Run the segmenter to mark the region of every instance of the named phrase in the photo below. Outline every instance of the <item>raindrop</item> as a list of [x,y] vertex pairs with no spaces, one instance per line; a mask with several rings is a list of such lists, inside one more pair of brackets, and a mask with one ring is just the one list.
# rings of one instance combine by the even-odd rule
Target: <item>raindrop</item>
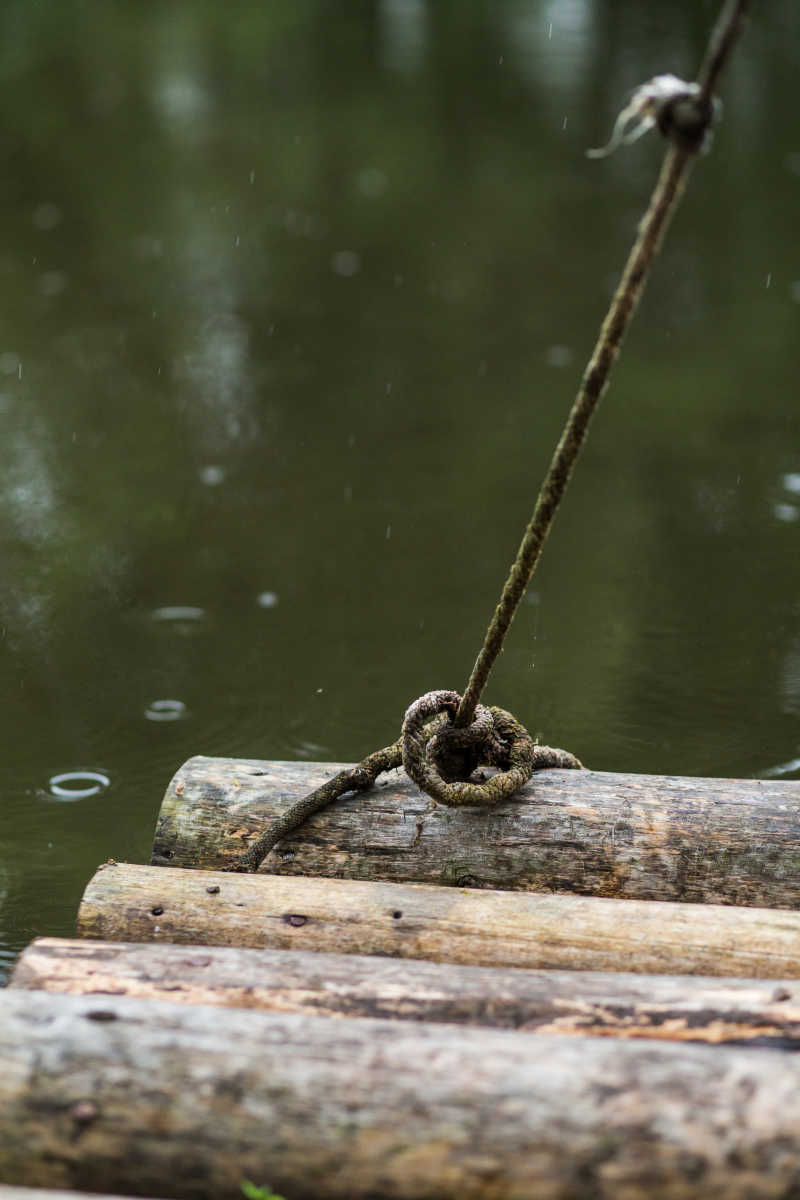
[[350,250],[340,250],[333,254],[331,260],[331,268],[334,273],[342,277],[353,277],[361,270],[361,259],[359,254]]
[[155,90],[155,99],[165,119],[177,122],[190,122],[198,120],[206,113],[211,103],[209,91],[201,80],[193,78],[188,74],[176,72],[163,78],[158,84]]
[[545,357],[548,365],[556,368],[566,367],[572,361],[573,353],[569,346],[557,344],[549,347]]
[[185,637],[196,636],[205,630],[207,617],[206,610],[200,607],[188,606],[164,606],[151,611],[150,618],[158,628],[162,629],[172,635]]
[[224,468],[218,465],[208,465],[200,469],[199,475],[201,482],[209,486],[217,486],[223,482],[226,474]]
[[800,509],[793,505],[789,504],[776,504],[774,508],[774,513],[777,518],[784,522],[793,522],[800,518]]
[[67,285],[67,276],[63,271],[53,270],[42,273],[39,279],[39,290],[42,295],[49,296],[56,296],[61,294],[65,289]]
[[154,700],[147,708],[144,715],[148,720],[156,722],[166,722],[179,720],[188,716],[188,711],[186,706],[182,701],[171,699]]
[[782,480],[784,488],[789,491],[796,494],[800,494],[800,472],[796,473],[788,473],[784,475]]
[[153,620],[161,622],[182,621],[199,621],[204,619],[205,613],[204,608],[189,606],[166,606],[155,609],[152,613]]
[[356,178],[356,184],[359,192],[363,195],[370,198],[376,198],[384,194],[388,186],[388,178],[384,171],[376,167],[366,167],[359,171]]
[[110,786],[110,778],[105,774],[98,771],[72,771],[53,775],[48,782],[49,796],[64,801],[74,801],[94,796]]
[[33,223],[36,228],[43,231],[49,231],[56,227],[62,220],[62,213],[59,207],[55,203],[46,202],[38,205],[34,210],[32,218]]
[[269,609],[276,607],[279,602],[279,597],[277,593],[270,591],[265,591],[258,594],[257,601],[260,608]]

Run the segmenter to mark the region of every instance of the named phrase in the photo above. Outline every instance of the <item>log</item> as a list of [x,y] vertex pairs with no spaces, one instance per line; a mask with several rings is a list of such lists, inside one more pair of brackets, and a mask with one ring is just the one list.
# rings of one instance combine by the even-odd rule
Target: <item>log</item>
[[7,1186],[0,1184],[0,1200],[123,1200],[122,1197],[105,1194],[100,1195],[94,1194],[89,1198],[85,1194],[73,1191],[25,1187]]
[[[514,799],[490,809],[449,809],[432,804],[400,770],[389,773],[369,792],[347,796],[313,817],[269,855],[262,869],[271,874],[292,874],[519,890],[568,892],[606,897],[800,908],[800,782],[729,780],[647,776],[571,770],[541,770]],[[295,763],[196,757],[183,764],[170,784],[159,812],[151,864],[225,870],[287,805],[342,769],[343,764]]]
[[28,946],[19,959],[7,986],[76,995],[121,995],[172,1002],[345,1017],[371,1017],[509,1028],[537,1034],[566,1034],[756,1045],[800,1049],[800,982],[769,981],[578,971],[539,971],[478,967],[331,953],[152,944],[139,945],[41,937]]
[[265,1183],[290,1200],[424,1200],[507,1200],[654,1199],[753,1200],[794,1195],[800,1175],[800,1056],[780,1051],[549,1036],[531,1038],[512,1031],[240,1011],[177,1005],[119,997],[54,996],[11,989],[0,994],[0,1177],[4,1182],[193,1199],[240,1200],[242,1179]]
[[775,978],[800,977],[800,913],[777,910],[613,900],[590,897],[445,888],[424,885],[222,873],[110,863],[100,868],[88,885],[78,912],[77,936],[112,941],[150,941],[374,954],[485,966],[611,970],[623,965],[632,972]]

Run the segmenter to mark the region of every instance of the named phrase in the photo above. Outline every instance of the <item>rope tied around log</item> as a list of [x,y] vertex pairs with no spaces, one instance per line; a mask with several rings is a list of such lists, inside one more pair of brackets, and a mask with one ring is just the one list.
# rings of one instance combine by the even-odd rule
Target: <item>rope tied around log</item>
[[[455,691],[440,690],[427,693],[411,704],[404,718],[401,736],[393,744],[372,753],[355,766],[344,770],[293,804],[262,833],[228,870],[241,873],[255,872],[274,846],[310,817],[345,794],[369,790],[381,773],[403,766],[416,784],[435,801],[448,806],[491,806],[517,792],[537,769],[552,767],[581,769],[582,763],[567,751],[536,744],[524,727],[505,709],[480,707],[475,722],[465,730],[452,724],[462,697]],[[480,782],[472,781],[470,777],[479,766],[497,768],[497,773]]]
[[[402,737],[290,806],[230,869],[254,872],[271,848],[310,816],[346,792],[367,790],[381,772],[402,765],[415,783],[435,801],[452,806],[487,806],[508,798],[523,786],[539,766],[581,768],[582,763],[569,752],[536,746],[524,727],[506,710],[481,706],[479,701],[536,566],[585,439],[591,419],[607,387],[625,335],[697,155],[708,148],[713,124],[721,109],[712,91],[744,22],[749,0],[726,0],[714,27],[695,83],[687,83],[672,75],[658,76],[638,88],[617,119],[608,147],[588,153],[599,159],[657,127],[670,144],[619,283],[603,323],[529,521],[463,694],[444,690],[429,692],[412,703],[404,718]],[[496,769],[496,774],[479,782],[470,778],[480,764]]]
[[[478,705],[473,723],[465,728],[453,724],[461,699],[457,692],[440,690],[427,693],[415,701],[406,712],[402,730],[403,766],[413,781],[435,801],[451,807],[494,805],[509,798],[523,786],[536,770],[546,767],[581,768],[581,762],[567,751],[536,745],[528,732],[513,715],[501,708]],[[443,712],[451,721],[432,734],[427,721]],[[496,773],[476,783],[470,778],[479,766],[498,768]]]

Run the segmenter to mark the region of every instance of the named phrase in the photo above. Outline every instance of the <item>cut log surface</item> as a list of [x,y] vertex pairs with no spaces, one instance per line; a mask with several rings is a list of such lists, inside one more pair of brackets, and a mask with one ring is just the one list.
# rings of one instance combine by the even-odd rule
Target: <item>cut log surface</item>
[[511,1028],[539,1034],[568,1034],[741,1044],[800,1049],[800,982],[745,980],[597,972],[539,971],[474,967],[356,955],[163,944],[127,944],[61,939],[37,939],[21,954],[8,986],[79,995],[121,995],[174,1002],[345,1017],[373,1017]]
[[475,890],[332,879],[232,874],[114,864],[101,867],[87,886],[78,914],[77,935],[109,941],[151,941],[384,955],[472,965],[603,970],[764,978],[800,977],[800,914],[793,911],[612,900],[590,897]]
[[[346,796],[312,818],[270,854],[261,869],[271,874],[294,874],[520,890],[568,892],[608,897],[800,908],[800,782],[754,781],[645,776],[570,770],[539,771],[515,798],[492,809],[450,809],[432,804],[401,771],[393,771],[368,792]],[[343,764],[293,763],[194,757],[179,770],[169,786],[158,816],[152,864],[224,870],[293,801],[328,780]]]
[[749,1200],[795,1195],[800,1172],[800,1056],[780,1051],[550,1036],[530,1037],[511,1031],[226,1010],[126,998],[55,996],[9,989],[0,994],[0,1179],[7,1183],[183,1198],[240,1200],[242,1178],[266,1183],[291,1200],[406,1198],[410,1200],[652,1200],[656,1197]]

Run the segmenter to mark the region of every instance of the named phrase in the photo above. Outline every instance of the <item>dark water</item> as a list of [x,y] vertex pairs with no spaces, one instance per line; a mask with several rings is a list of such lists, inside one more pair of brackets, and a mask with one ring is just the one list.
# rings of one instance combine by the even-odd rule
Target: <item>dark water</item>
[[[629,89],[659,71],[694,72],[716,4],[509,0],[228,0],[59,0],[58,5],[6,0],[0,12],[3,187],[0,191],[0,609],[3,753],[0,769],[0,960],[37,935],[70,933],[80,892],[100,859],[147,860],[159,800],[172,773],[189,754],[352,760],[393,739],[408,701],[429,688],[463,686],[659,163],[662,147],[652,137],[600,163],[583,154],[606,138]],[[548,740],[571,748],[596,769],[725,776],[800,775],[800,431],[797,412],[800,164],[796,103],[800,10],[789,0],[763,3],[725,81],[725,116],[712,155],[699,164],[489,694]],[[80,769],[106,773],[111,786],[86,799],[53,798],[50,777]]]

